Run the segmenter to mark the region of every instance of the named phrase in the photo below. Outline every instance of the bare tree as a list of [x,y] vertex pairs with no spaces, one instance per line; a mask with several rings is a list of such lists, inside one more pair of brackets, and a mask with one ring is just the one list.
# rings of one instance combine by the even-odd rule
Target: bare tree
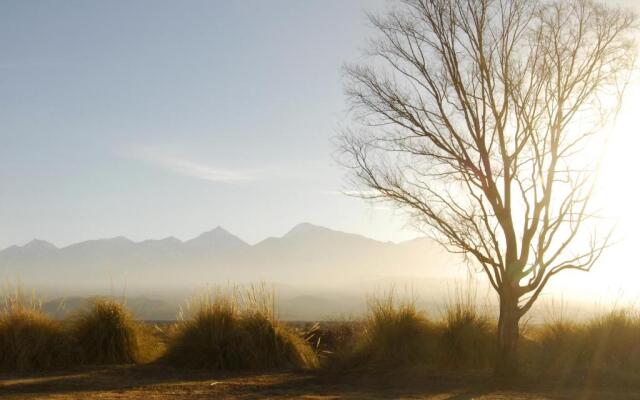
[[451,251],[462,253],[485,274],[498,295],[500,310],[495,371],[497,378],[508,378],[516,373],[520,318],[530,309],[551,277],[565,270],[589,271],[609,243],[610,229],[595,226],[600,221],[591,201],[608,125],[617,111],[635,62],[634,14],[588,0],[403,0],[384,17],[369,16],[380,36],[371,42],[369,65],[346,66],[347,90],[355,123],[341,135],[345,159],[363,198],[392,202],[410,212],[413,219]]

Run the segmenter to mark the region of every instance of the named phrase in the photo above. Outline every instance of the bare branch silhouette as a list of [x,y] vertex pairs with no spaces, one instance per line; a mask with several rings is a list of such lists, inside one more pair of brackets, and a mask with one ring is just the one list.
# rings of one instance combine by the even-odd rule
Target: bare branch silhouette
[[589,0],[550,1],[518,0],[407,0],[384,16],[369,16],[380,36],[370,44],[370,65],[351,65],[344,68],[348,81],[346,89],[356,124],[340,137],[345,162],[365,199],[388,201],[404,209],[450,251],[461,253],[480,266],[500,298],[496,377],[506,377],[515,373],[520,318],[530,309],[551,277],[566,269],[589,271],[610,243],[610,230],[601,226],[591,201],[608,124],[615,116],[635,62],[634,15],[622,9],[611,8]]

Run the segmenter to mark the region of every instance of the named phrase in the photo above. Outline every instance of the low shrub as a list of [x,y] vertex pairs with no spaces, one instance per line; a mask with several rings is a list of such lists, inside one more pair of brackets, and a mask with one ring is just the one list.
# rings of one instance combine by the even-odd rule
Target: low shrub
[[339,360],[353,345],[356,340],[362,335],[363,325],[362,321],[348,320],[339,320],[335,321],[328,321],[312,323],[308,323],[300,330],[300,334],[304,339],[314,350],[318,355],[322,363],[330,365],[335,364],[334,360]]

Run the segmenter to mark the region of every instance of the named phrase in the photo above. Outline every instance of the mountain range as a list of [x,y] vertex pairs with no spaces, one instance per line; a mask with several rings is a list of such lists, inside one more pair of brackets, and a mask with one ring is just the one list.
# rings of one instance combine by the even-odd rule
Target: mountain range
[[304,285],[308,287],[333,287],[393,277],[438,278],[458,273],[459,269],[451,268],[453,264],[460,264],[460,260],[445,252],[438,244],[427,238],[421,238],[399,243],[377,241],[363,236],[337,231],[303,222],[281,237],[271,237],[252,246],[219,226],[186,242],[172,237],[163,239],[134,242],[124,237],[86,241],[59,248],[48,242],[36,239],[23,246],[12,246],[0,251],[0,277],[30,287],[54,287],[61,290],[85,288],[89,290],[114,284],[118,287],[154,289],[201,286],[205,284],[242,283],[262,281],[290,285]]

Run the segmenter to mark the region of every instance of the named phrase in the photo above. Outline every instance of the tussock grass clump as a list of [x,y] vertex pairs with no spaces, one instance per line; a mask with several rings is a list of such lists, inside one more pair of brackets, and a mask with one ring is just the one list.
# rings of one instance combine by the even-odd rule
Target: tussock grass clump
[[79,314],[73,319],[71,328],[74,341],[80,353],[83,362],[91,364],[126,364],[143,362],[145,357],[142,350],[144,341],[149,339],[145,337],[141,327],[122,303],[112,299],[98,299],[93,301],[92,306],[87,310]]
[[629,310],[615,310],[590,320],[584,328],[584,341],[585,352],[588,356],[589,365],[592,370],[630,370],[637,371],[640,367],[640,319],[637,314]]
[[277,322],[274,316],[272,296],[263,288],[252,288],[243,293],[236,289],[225,292],[220,290],[197,298],[188,305],[192,317],[179,322],[169,344],[165,360],[177,366],[201,369],[232,370],[250,370],[276,368],[315,368],[318,363],[317,356],[308,344],[285,326]]
[[397,300],[393,289],[384,296],[370,299],[368,315],[366,319],[362,336],[357,339],[350,354],[346,354],[345,362],[349,365],[358,366],[395,366],[428,363],[433,360],[436,349],[435,329],[432,323],[421,313],[417,311],[414,299]]
[[491,367],[495,351],[495,325],[486,313],[481,313],[477,306],[475,288],[471,287],[457,289],[454,296],[447,302],[442,319],[434,322],[417,310],[415,298],[411,297],[398,299],[393,289],[382,296],[372,297],[369,301],[368,313],[363,325],[362,333],[355,335],[350,347],[342,345],[330,359],[339,366],[350,368],[385,366],[411,366],[444,367],[458,369],[479,369]]
[[588,356],[585,352],[584,333],[584,327],[570,321],[564,320],[553,320],[542,325],[535,334],[535,346],[531,349],[530,356],[537,365],[539,371],[544,375],[554,376],[563,379],[579,372],[581,366],[584,367],[587,363]]
[[439,325],[439,342],[440,362],[447,367],[456,368],[485,368],[491,366],[495,351],[495,328],[489,317],[478,310],[475,298],[475,292],[458,290],[454,296],[453,301],[449,301],[445,308],[442,321]]
[[14,295],[5,296],[3,307],[0,311],[0,370],[12,372],[24,372],[62,368],[68,366],[73,360],[71,354],[71,347],[67,336],[59,322],[52,320],[43,314],[36,302],[27,303],[21,293],[17,291]]
[[571,376],[610,377],[628,376],[630,372],[637,378],[640,367],[640,319],[637,314],[629,310],[615,310],[596,317],[582,324],[565,320],[557,320],[544,324],[538,331],[537,340],[536,359],[540,372],[544,375],[552,375],[563,379]]

